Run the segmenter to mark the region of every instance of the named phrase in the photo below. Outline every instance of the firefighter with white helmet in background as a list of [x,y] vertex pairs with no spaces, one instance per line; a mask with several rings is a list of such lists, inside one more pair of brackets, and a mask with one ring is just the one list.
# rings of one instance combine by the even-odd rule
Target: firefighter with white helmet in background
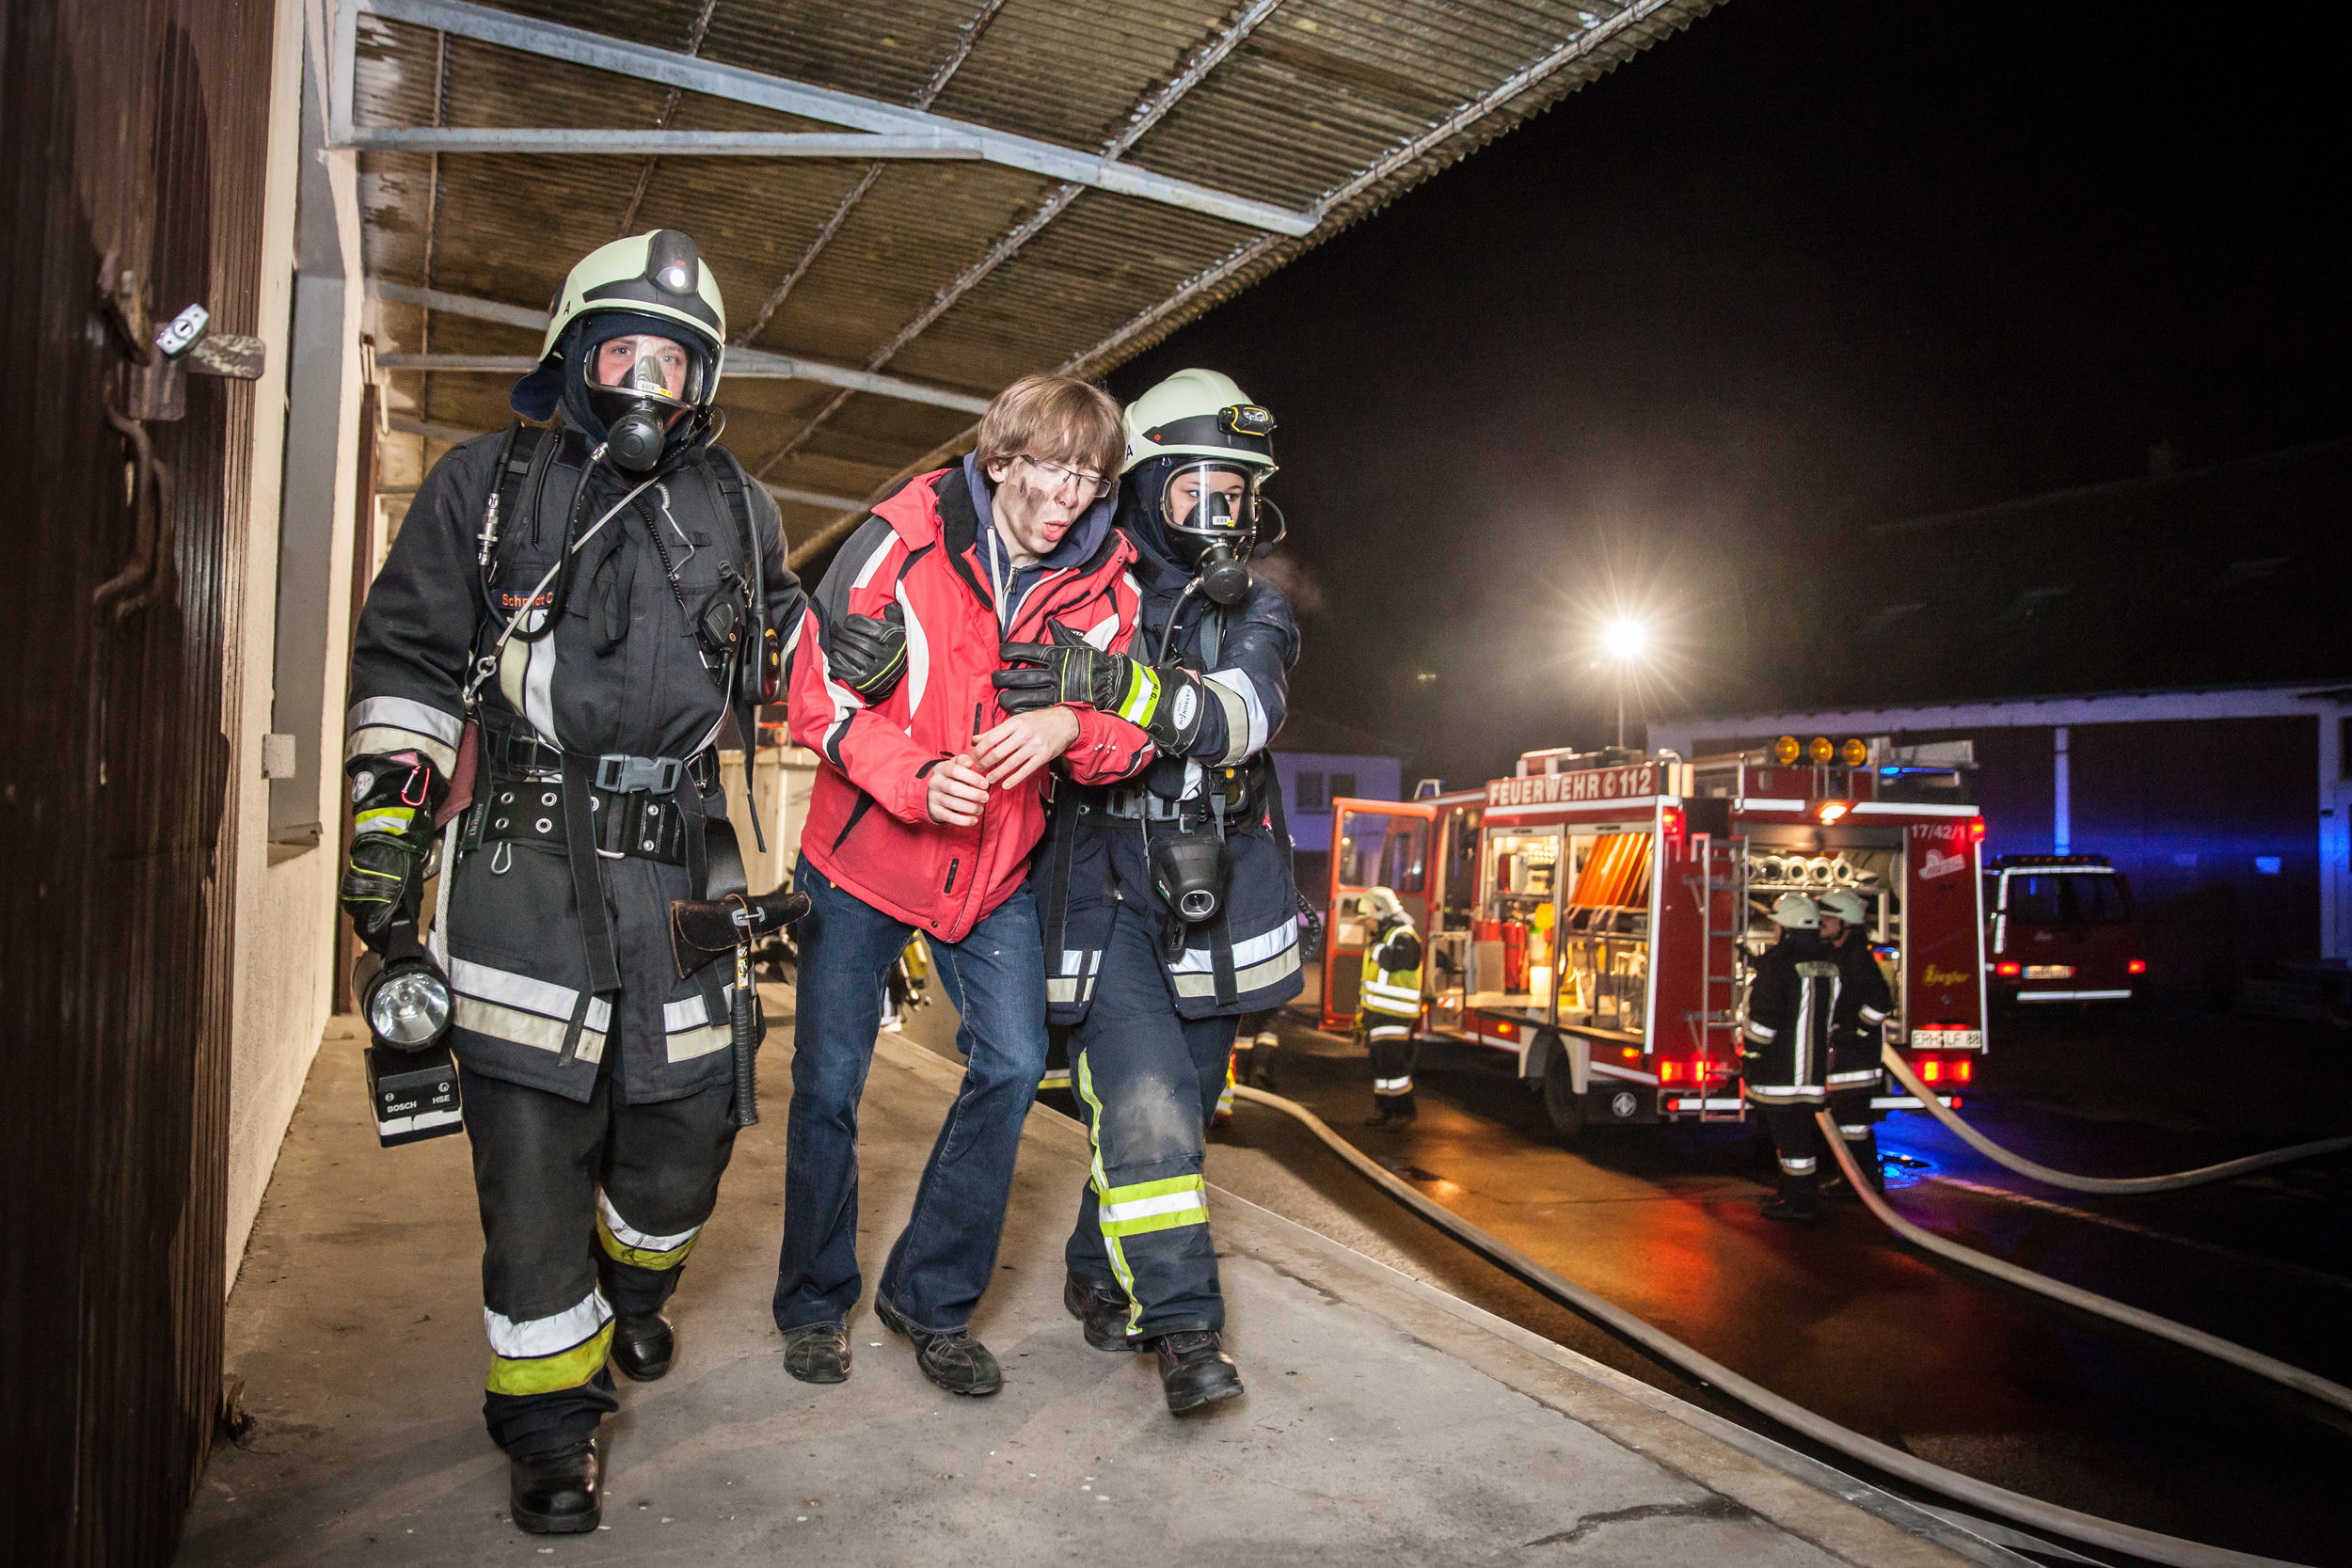
[[1746,1006],[1742,1070],[1744,1097],[1758,1108],[1772,1142],[1778,1165],[1778,1193],[1762,1206],[1766,1217],[1797,1223],[1814,1220],[1820,1176],[1820,1152],[1814,1117],[1828,1101],[1827,1084],[1842,973],[1836,954],[1820,940],[1820,909],[1814,899],[1792,892],[1777,899],[1771,915],[1778,939],[1754,961]]
[[[662,1307],[712,1207],[748,1098],[737,1096],[728,971],[714,960],[682,973],[668,936],[671,905],[744,891],[714,748],[773,691],[803,596],[786,563],[776,506],[714,439],[726,329],[718,286],[688,234],[664,229],[607,244],[577,263],[556,295],[539,365],[510,394],[527,423],[455,445],[424,479],[366,603],[355,635],[345,762],[358,825],[340,893],[363,942],[421,963],[420,885],[437,812],[448,819],[430,961],[442,968],[484,1233],[484,1316],[491,1354],[484,1410],[492,1439],[509,1455],[511,1517],[529,1532],[594,1530],[600,1512],[599,1422],[617,1406],[607,1359],[639,1382],[663,1376],[676,1351]],[[465,748],[471,796],[449,800]]]
[[1284,594],[1248,566],[1283,535],[1280,515],[1260,487],[1274,471],[1273,418],[1222,373],[1195,368],[1172,374],[1129,405],[1118,525],[1134,541],[1143,607],[1129,657],[1100,651],[1076,627],[1054,626],[1054,643],[1007,643],[995,680],[1008,711],[1054,703],[1093,705],[1145,728],[1158,758],[1127,784],[1099,789],[1057,782],[1052,825],[1033,862],[1047,965],[1050,1020],[1068,1028],[1073,1082],[1088,1121],[1096,1159],[1066,1251],[1065,1302],[1096,1349],[1155,1351],[1168,1407],[1178,1415],[1242,1392],[1239,1372],[1221,1342],[1224,1315],[1201,1176],[1205,1128],[1225,1087],[1239,1018],[1278,1006],[1300,990],[1301,951],[1289,836],[1267,746],[1282,723],[1299,634]]
[[1375,887],[1359,896],[1356,912],[1366,927],[1361,964],[1357,1027],[1370,1048],[1375,1110],[1364,1125],[1376,1127],[1407,1124],[1418,1117],[1411,1074],[1417,1055],[1414,1036],[1421,1010],[1421,973],[1422,943],[1396,893],[1386,887]]
[[1883,1176],[1873,1126],[1877,1115],[1870,1102],[1883,1082],[1882,1050],[1885,1022],[1893,1007],[1892,990],[1872,949],[1867,928],[1868,908],[1860,894],[1843,888],[1823,895],[1819,901],[1820,939],[1838,963],[1840,973],[1827,1084],[1829,1112],[1864,1178],[1883,1193]]

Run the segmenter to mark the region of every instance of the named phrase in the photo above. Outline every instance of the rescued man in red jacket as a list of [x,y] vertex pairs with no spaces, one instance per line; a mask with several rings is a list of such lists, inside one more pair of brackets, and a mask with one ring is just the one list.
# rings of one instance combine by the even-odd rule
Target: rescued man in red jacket
[[[1001,1369],[966,1325],[993,1273],[1023,1123],[1047,1060],[1045,960],[1025,864],[1043,830],[1046,765],[1057,759],[1074,782],[1103,784],[1134,773],[1153,755],[1143,730],[1095,708],[1057,705],[1008,718],[991,682],[1001,644],[1081,636],[1104,651],[1124,651],[1136,622],[1133,545],[1111,523],[1122,437],[1119,406],[1099,389],[1065,377],[1036,375],[1007,388],[983,415],[976,451],[960,464],[916,478],[882,503],[841,549],[808,609],[790,681],[791,734],[820,757],[794,883],[814,904],[801,923],[784,1237],[773,1308],[790,1373],[805,1383],[840,1383],[850,1370],[847,1321],[858,1299],[856,1111],[877,1036],[885,974],[914,931],[924,934],[957,1012],[968,1071],[921,1178],[913,1211],[878,1283],[875,1307],[884,1325],[913,1340],[922,1372],[954,1393],[987,1396],[1001,1387]],[[857,661],[877,673],[854,690],[834,674],[844,640],[888,640],[901,657]]]

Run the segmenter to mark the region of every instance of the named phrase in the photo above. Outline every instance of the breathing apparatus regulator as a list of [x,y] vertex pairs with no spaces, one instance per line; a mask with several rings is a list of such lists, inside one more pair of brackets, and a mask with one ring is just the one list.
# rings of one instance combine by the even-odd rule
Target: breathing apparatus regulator
[[1277,471],[1270,440],[1277,424],[1270,411],[1250,402],[1232,379],[1212,370],[1191,369],[1173,373],[1124,410],[1126,442],[1122,473],[1160,462],[1156,520],[1182,564],[1194,570],[1194,585],[1211,603],[1227,610],[1242,605],[1249,592],[1248,561],[1270,550],[1287,532],[1279,508],[1262,494],[1263,482]]

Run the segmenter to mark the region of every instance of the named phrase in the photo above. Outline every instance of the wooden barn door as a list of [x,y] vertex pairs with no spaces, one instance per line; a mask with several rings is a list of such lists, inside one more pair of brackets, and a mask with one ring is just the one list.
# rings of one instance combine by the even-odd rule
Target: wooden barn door
[[254,390],[248,383],[189,376],[181,418],[130,419],[122,369],[143,309],[163,319],[201,301],[220,332],[257,333],[275,16],[262,0],[12,0],[0,9],[0,461],[10,478],[0,527],[0,610],[8,628],[8,727],[0,748],[0,1452],[8,1455],[8,1560],[28,1563],[167,1563],[215,1421],[220,1392],[233,860],[222,839],[238,787],[230,752]]

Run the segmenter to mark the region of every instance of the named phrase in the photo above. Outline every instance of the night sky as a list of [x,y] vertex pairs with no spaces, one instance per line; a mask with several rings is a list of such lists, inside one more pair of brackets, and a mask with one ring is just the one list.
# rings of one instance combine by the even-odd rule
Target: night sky
[[1455,785],[1492,777],[1522,748],[1610,739],[1614,687],[1592,663],[1593,627],[1617,607],[1641,609],[1668,642],[1638,699],[1656,709],[1807,701],[1777,647],[1771,585],[1797,572],[1830,594],[1866,549],[1867,526],[2149,471],[2152,446],[2192,467],[2348,434],[2345,286],[2345,108],[2332,32],[2315,13],[2265,11],[2260,30],[2222,26],[2217,12],[2112,6],[2025,11],[1836,0],[1737,0],[1198,323],[1111,378],[1122,400],[1186,363],[1220,367],[1273,411],[1305,642],[1292,694],[1297,707],[1387,735]]

